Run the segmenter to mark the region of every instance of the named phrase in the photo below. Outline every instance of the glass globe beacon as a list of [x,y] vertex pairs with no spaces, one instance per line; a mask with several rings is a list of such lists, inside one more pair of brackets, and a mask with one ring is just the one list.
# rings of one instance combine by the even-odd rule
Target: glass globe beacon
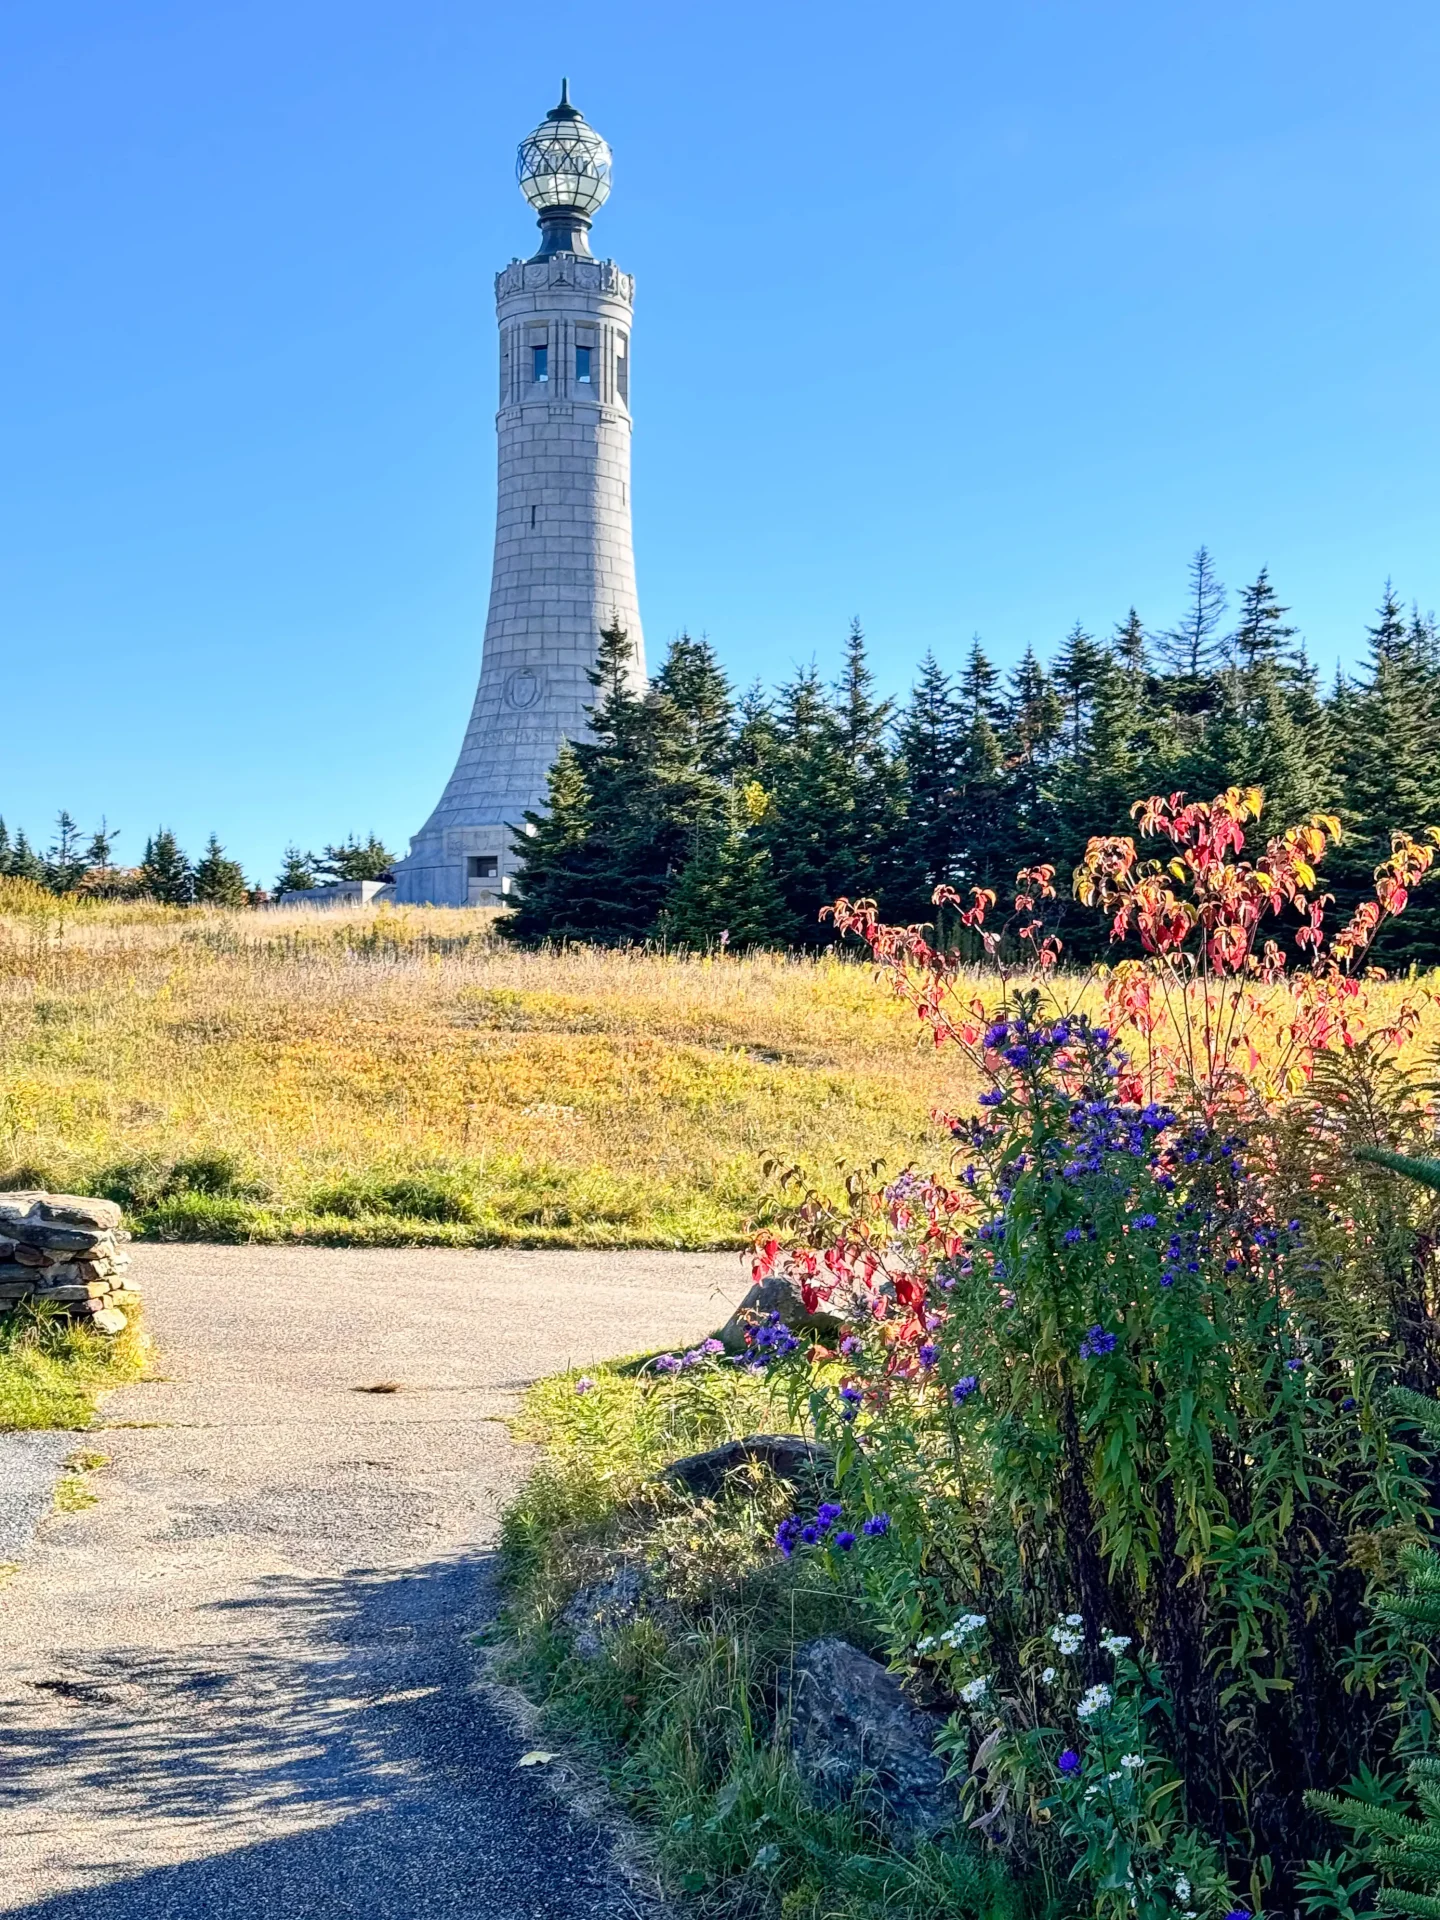
[[517,180],[528,202],[543,217],[552,210],[576,214],[587,220],[607,199],[611,189],[612,155],[607,143],[569,102],[568,82],[562,82],[562,98],[541,123],[518,147]]

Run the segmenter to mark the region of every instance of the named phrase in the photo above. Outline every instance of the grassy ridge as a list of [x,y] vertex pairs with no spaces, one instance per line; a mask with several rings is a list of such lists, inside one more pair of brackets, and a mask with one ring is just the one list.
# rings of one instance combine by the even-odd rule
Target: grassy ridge
[[767,1151],[816,1166],[880,1157],[897,1165],[935,1150],[929,1112],[960,1098],[953,1067],[918,1049],[909,1017],[874,985],[869,968],[839,960],[713,959],[603,952],[518,953],[494,940],[492,914],[454,911],[229,913],[59,902],[11,882],[0,884],[0,1177],[112,1194],[143,1232],[174,1237],[338,1242],[701,1247],[741,1244],[765,1203],[760,1161]]

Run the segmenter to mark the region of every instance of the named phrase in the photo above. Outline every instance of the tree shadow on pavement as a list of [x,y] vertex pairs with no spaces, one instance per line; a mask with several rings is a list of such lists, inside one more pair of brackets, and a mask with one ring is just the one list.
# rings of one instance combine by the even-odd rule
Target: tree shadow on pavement
[[532,1770],[516,1770],[522,1742],[476,1685],[475,1657],[466,1637],[489,1610],[488,1561],[472,1554],[405,1569],[259,1578],[247,1594],[217,1607],[217,1637],[208,1645],[71,1655],[51,1673],[23,1682],[18,1713],[6,1708],[0,1739],[0,1809],[7,1832],[32,1842],[36,1861],[70,1860],[70,1889],[17,1905],[26,1875],[5,1869],[0,1910],[38,1920],[290,1920],[420,1920],[460,1915],[493,1920],[559,1920],[559,1916],[624,1916],[640,1911],[615,1867],[605,1836],[572,1814]]

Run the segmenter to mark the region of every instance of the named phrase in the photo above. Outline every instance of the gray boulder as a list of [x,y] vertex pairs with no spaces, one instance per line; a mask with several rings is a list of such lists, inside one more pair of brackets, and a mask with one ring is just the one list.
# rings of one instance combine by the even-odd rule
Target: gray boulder
[[849,1799],[858,1791],[873,1797],[888,1824],[928,1835],[957,1819],[959,1811],[955,1790],[945,1782],[946,1763],[932,1749],[944,1719],[913,1706],[886,1667],[837,1637],[808,1642],[797,1650],[784,1688],[790,1748],[798,1771],[817,1801],[832,1803]]
[[642,1568],[630,1562],[621,1562],[602,1582],[577,1590],[559,1616],[559,1624],[572,1632],[574,1651],[587,1661],[601,1657],[605,1634],[619,1627],[631,1624],[639,1617],[650,1582]]
[[778,1273],[752,1285],[728,1322],[720,1330],[718,1336],[729,1353],[744,1351],[746,1329],[775,1312],[790,1331],[827,1341],[836,1339],[845,1325],[870,1315],[871,1296],[862,1289],[838,1284],[829,1298],[821,1300],[813,1312],[805,1308],[799,1281]]
[[664,1469],[661,1478],[701,1498],[712,1498],[723,1492],[728,1476],[752,1464],[764,1465],[778,1478],[797,1485],[813,1479],[827,1478],[834,1461],[829,1449],[796,1435],[759,1435],[749,1436],[674,1462]]

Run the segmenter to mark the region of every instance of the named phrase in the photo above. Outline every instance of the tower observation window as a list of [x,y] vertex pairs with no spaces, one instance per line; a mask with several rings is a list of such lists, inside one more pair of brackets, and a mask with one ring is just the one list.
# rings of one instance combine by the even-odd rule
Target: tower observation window
[[616,384],[621,400],[628,405],[629,395],[627,343],[622,336],[616,359]]
[[532,348],[532,379],[538,383],[548,382],[548,346],[541,345]]
[[467,858],[467,872],[469,880],[495,879],[498,875],[498,855],[472,855]]
[[577,383],[592,384],[592,350],[589,346],[579,345],[576,349],[576,375]]

